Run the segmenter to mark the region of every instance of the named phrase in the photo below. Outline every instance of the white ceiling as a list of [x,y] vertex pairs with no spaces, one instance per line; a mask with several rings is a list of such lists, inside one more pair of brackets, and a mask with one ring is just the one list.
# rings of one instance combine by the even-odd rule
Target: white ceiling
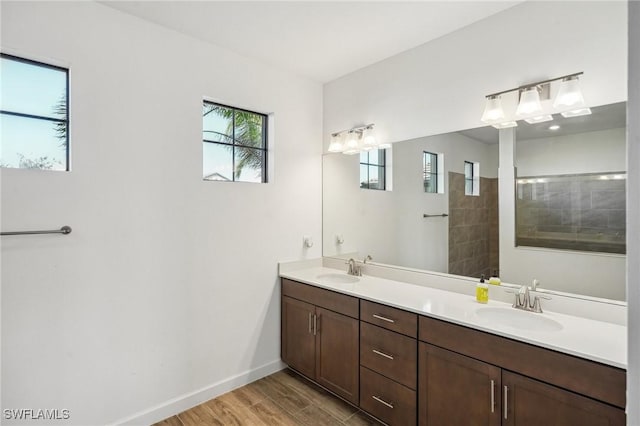
[[513,6],[522,1],[416,1],[410,2],[388,1],[323,2],[313,1],[173,1],[101,1],[105,5],[211,43],[235,52],[322,82],[327,82],[437,38]]

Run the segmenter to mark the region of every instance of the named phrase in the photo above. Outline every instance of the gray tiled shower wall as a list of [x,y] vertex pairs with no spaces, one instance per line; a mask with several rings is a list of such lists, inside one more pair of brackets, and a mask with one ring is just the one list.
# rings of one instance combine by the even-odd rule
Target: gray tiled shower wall
[[520,245],[574,250],[619,253],[626,253],[625,230],[626,212],[625,176],[623,172],[613,174],[593,174],[518,178],[516,188],[516,244]]
[[499,273],[498,226],[498,179],[480,178],[480,192],[478,196],[465,196],[465,181],[464,174],[449,172],[449,274],[477,277],[483,274],[487,277]]

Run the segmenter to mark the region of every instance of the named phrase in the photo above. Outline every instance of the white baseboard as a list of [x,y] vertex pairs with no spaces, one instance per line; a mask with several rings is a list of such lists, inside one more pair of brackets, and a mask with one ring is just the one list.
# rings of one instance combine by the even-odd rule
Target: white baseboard
[[245,385],[281,370],[287,367],[282,361],[278,360],[231,377],[192,392],[179,396],[149,409],[137,413],[129,417],[114,422],[113,425],[134,426],[150,425],[163,420],[223,394]]

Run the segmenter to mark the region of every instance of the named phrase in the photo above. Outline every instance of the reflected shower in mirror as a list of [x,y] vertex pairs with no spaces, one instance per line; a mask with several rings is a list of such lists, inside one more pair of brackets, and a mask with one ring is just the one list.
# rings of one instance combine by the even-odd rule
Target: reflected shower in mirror
[[592,108],[592,115],[570,118],[556,117],[550,122],[519,126],[516,132],[515,231],[515,246],[502,247],[501,257],[504,261],[501,278],[518,282],[535,277],[546,286],[568,292],[621,300],[625,299],[626,169],[626,102]]

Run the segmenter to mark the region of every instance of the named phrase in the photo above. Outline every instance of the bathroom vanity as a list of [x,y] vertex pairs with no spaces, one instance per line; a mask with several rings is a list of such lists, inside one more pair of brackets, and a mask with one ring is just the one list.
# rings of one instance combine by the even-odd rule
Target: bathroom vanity
[[[626,326],[553,313],[538,314],[517,311],[505,303],[490,301],[488,305],[477,304],[472,296],[369,276],[353,278],[335,269],[316,267],[282,273],[282,359],[290,367],[354,405],[390,425],[469,425],[625,425]],[[511,325],[496,320],[499,316],[484,316],[494,312],[505,315]],[[510,309],[518,313],[512,318]]]

